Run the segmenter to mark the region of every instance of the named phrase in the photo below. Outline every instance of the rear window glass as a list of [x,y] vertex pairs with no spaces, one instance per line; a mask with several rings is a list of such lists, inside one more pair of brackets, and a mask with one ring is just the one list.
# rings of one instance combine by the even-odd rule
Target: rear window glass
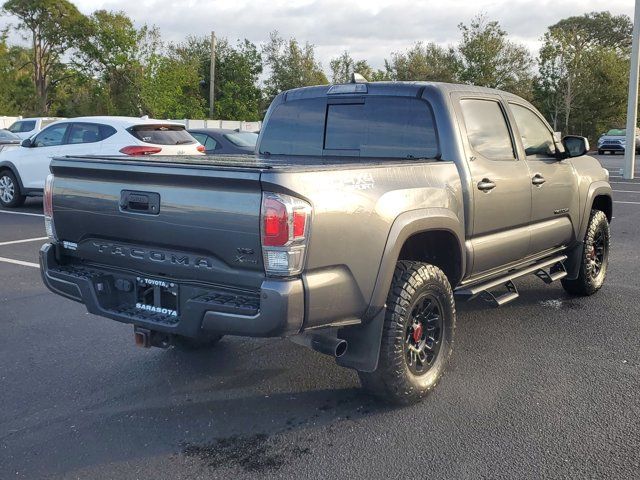
[[138,125],[127,129],[127,131],[139,140],[148,143],[160,145],[174,145],[193,144],[197,141],[187,132],[183,126],[177,125]]
[[236,133],[224,134],[224,137],[232,143],[237,146],[244,147],[255,147],[258,137],[257,133],[247,132],[238,132]]
[[278,105],[271,115],[266,125],[263,137],[260,144],[260,153],[276,155],[300,155],[307,156],[312,155],[321,156],[322,152],[326,106],[326,99],[322,98],[293,101]]
[[[354,99],[353,103],[343,99],[338,103],[321,99],[302,100],[282,104],[275,110],[267,123],[261,144],[261,153],[300,155],[357,156],[379,158],[432,158],[438,156],[438,145],[436,131],[430,106],[422,100],[405,97],[370,97]],[[303,139],[297,139],[295,132],[301,132]]]
[[8,130],[14,133],[22,133],[29,132],[35,129],[36,123],[35,121],[19,121],[14,123],[10,126]]
[[328,105],[327,112],[325,144],[325,154],[331,154],[332,150],[352,152],[357,155],[368,157],[401,158],[431,158],[439,154],[433,118],[428,104],[418,99],[398,97],[387,98],[368,98],[364,104],[336,104]]

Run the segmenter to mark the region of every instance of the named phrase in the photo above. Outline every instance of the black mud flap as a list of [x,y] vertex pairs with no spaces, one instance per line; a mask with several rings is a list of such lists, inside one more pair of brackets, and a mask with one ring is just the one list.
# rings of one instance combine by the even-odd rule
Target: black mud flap
[[578,277],[580,270],[582,259],[584,247],[584,242],[581,241],[573,247],[565,252],[567,258],[564,263],[564,266],[567,273],[566,279],[570,280],[574,280]]
[[347,351],[343,356],[336,358],[337,365],[365,372],[372,372],[377,369],[381,344],[382,334],[386,309],[382,307],[378,312],[369,322],[340,329],[338,333],[338,337],[347,341],[348,345]]

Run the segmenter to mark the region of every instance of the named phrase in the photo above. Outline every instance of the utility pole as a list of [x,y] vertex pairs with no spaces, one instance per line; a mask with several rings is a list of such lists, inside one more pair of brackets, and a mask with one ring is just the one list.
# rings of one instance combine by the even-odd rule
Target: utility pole
[[209,108],[210,112],[209,115],[212,120],[214,117],[214,106],[215,98],[214,100],[215,92],[215,64],[216,44],[216,40],[215,33],[213,30],[211,33],[211,49],[210,82],[210,97]]
[[625,158],[624,179],[633,179],[634,175],[636,140],[637,112],[638,102],[638,91],[640,59],[640,0],[635,0],[635,6],[630,71],[626,133]]

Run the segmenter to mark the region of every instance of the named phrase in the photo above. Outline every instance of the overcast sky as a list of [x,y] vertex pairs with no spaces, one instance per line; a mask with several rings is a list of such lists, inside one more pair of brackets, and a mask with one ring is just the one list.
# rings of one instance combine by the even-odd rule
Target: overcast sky
[[[493,0],[459,1],[455,0],[194,0],[73,0],[82,12],[88,14],[97,9],[121,10],[127,13],[137,25],[147,24],[159,26],[164,40],[178,41],[191,34],[204,35],[212,30],[230,40],[246,38],[258,45],[266,40],[270,31],[277,30],[285,37],[295,36],[301,42],[308,41],[316,45],[318,56],[327,71],[329,60],[347,48],[356,59],[367,59],[375,67],[380,67],[391,52],[404,50],[419,41],[433,41],[445,45],[455,43],[459,37],[457,26],[461,21],[467,23],[476,13],[483,12],[491,19],[497,19],[514,40],[524,43],[535,53],[545,28],[562,18],[594,11],[610,10],[614,14],[633,14],[633,0]],[[0,26],[7,23],[7,19],[0,19]]]

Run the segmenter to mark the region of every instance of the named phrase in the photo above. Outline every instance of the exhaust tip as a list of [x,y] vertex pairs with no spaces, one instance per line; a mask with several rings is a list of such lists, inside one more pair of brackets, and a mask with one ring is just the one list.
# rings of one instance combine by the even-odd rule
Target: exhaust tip
[[346,340],[339,339],[336,345],[334,354],[336,358],[342,357],[346,352],[348,347],[348,344]]

